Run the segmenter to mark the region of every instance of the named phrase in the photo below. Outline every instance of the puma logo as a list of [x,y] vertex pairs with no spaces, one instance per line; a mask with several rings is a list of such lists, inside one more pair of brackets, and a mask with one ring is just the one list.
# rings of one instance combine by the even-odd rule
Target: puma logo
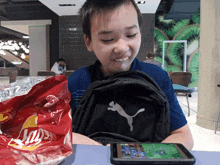
[[133,131],[133,125],[132,127],[133,119],[138,113],[145,111],[145,108],[142,108],[139,110],[138,111],[135,115],[131,116],[128,115],[120,105],[116,103],[115,105],[113,100],[112,102],[109,103],[110,108],[109,106],[108,109],[109,110],[116,111],[122,116],[126,118],[127,118],[128,123],[130,127],[130,131]]

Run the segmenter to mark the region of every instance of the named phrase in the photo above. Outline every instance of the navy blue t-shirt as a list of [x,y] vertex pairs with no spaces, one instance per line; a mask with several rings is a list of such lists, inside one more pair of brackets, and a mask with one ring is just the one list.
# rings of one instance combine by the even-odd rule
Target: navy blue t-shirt
[[[136,58],[135,58],[132,64],[131,70],[137,70],[145,72],[147,74],[153,78],[164,92],[165,93],[169,103],[170,117],[170,125],[171,131],[178,129],[184,126],[187,122],[187,121],[184,114],[183,113],[173,89],[172,83],[166,71],[163,70],[159,67],[153,64],[145,63],[140,61]],[[85,91],[91,83],[91,79],[88,71],[88,67],[84,67],[77,70],[72,74],[69,76],[68,81],[68,88],[71,94],[71,103],[70,103],[72,110],[76,109],[77,106],[83,95]],[[101,65],[99,61],[96,61],[94,65],[92,65],[93,71],[93,79],[94,77],[98,80],[101,80],[107,78],[105,77],[104,77],[100,69],[100,65]]]

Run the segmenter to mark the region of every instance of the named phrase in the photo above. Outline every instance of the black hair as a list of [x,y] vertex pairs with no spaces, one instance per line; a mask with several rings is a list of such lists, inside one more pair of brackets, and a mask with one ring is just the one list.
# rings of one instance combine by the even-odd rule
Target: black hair
[[62,58],[59,58],[57,61],[57,63],[61,61],[65,62],[66,61]]
[[82,7],[80,8],[79,13],[81,17],[82,21],[82,25],[83,33],[88,36],[89,39],[91,39],[91,24],[90,20],[92,16],[95,12],[101,13],[105,11],[110,11],[115,9],[118,7],[124,5],[122,4],[127,4],[132,3],[136,10],[138,17],[139,28],[142,24],[142,16],[140,11],[137,5],[134,0],[86,0],[86,1]]
[[151,52],[147,52],[149,53],[146,53],[146,56],[149,58],[155,58],[155,54]]

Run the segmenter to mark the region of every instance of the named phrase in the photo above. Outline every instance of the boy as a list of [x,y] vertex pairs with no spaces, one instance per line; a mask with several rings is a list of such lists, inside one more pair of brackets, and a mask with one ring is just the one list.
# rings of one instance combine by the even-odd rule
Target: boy
[[145,62],[153,64],[158,66],[161,67],[161,63],[155,60],[155,54],[151,52],[148,52],[146,55],[146,60],[142,62]]
[[58,59],[57,63],[56,61],[55,64],[52,66],[51,71],[52,71],[56,73],[57,75],[62,74],[63,74],[64,71],[66,71],[66,67],[65,60],[63,58],[59,58],[61,59]]
[[[87,0],[80,10],[83,22],[82,24],[84,35],[85,43],[89,51],[94,53],[98,59],[92,67],[95,80],[90,80],[90,76],[88,72],[88,67],[81,68],[75,71],[68,79],[68,86],[72,99],[70,104],[72,108],[73,114],[84,92],[91,83],[96,80],[102,80],[115,73],[131,70],[139,70],[143,71],[152,77],[158,84],[165,93],[168,99],[170,108],[170,115],[171,135],[161,142],[174,143],[181,143],[190,150],[193,146],[193,139],[185,117],[181,109],[173,90],[171,82],[167,73],[160,68],[154,65],[141,62],[136,58],[141,44],[141,34],[140,30],[141,22],[141,14],[134,0],[104,0],[106,1],[98,0]],[[100,145],[99,143],[82,135],[73,133],[73,143],[92,144]]]

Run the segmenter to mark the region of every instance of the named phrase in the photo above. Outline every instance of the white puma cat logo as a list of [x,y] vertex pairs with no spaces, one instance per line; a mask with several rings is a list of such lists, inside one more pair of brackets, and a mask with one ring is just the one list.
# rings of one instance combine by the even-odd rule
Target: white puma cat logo
[[130,131],[133,131],[133,127],[132,125],[133,121],[133,117],[134,117],[139,113],[145,111],[145,108],[142,108],[139,110],[138,111],[135,115],[131,116],[128,115],[120,105],[116,103],[115,105],[113,100],[112,102],[109,103],[110,107],[108,107],[108,110],[116,111],[122,116],[126,118],[127,118],[128,123],[130,127]]

